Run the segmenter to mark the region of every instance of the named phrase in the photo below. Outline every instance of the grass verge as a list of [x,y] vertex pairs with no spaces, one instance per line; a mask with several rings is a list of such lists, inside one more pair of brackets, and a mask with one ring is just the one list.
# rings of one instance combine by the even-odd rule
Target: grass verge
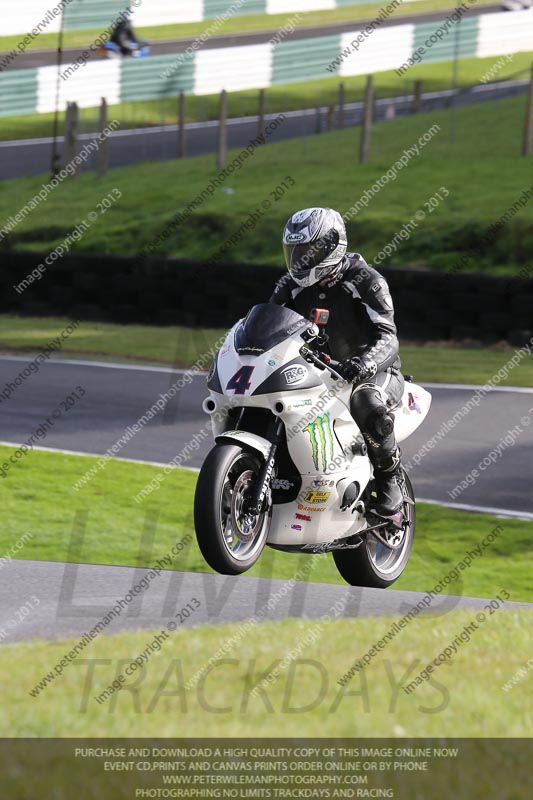
[[[396,236],[399,245],[390,263],[426,266],[442,270],[457,269],[514,273],[528,263],[533,246],[530,206],[522,207],[504,224],[487,233],[532,184],[519,155],[525,100],[521,97],[457,109],[455,113],[455,140],[450,142],[450,113],[446,111],[419,114],[374,126],[372,160],[364,165],[357,164],[356,152],[360,131],[346,130],[269,145],[259,149],[210,196],[199,203],[184,225],[168,224],[218,175],[212,156],[137,165],[110,171],[103,181],[88,172],[75,181],[65,181],[3,240],[5,247],[52,251],[89,215],[112,189],[118,188],[123,196],[70,247],[74,251],[128,255],[152,244],[164,230],[168,235],[155,251],[158,256],[172,255],[202,260],[211,258],[233,237],[234,241],[223,257],[234,262],[280,263],[280,233],[287,218],[298,208],[327,204],[346,213],[407,149],[413,154],[408,164],[374,196],[369,205],[348,222],[349,242],[370,261]],[[7,218],[30,201],[42,185],[40,177],[5,181],[0,188],[0,219]],[[423,218],[408,237],[397,238],[405,223],[421,211]],[[411,148],[429,135],[417,157]],[[258,217],[250,229],[251,212],[262,207]],[[477,248],[476,255],[460,262],[461,256]],[[426,205],[439,191],[443,200]]]
[[[217,342],[224,333],[223,329],[194,329],[177,326],[161,327],[117,324],[85,321],[79,326],[71,337],[63,342],[62,355],[113,360],[130,360],[171,365],[177,368],[189,368]],[[504,345],[487,348],[471,348],[446,344],[429,343],[425,345],[402,345],[401,351],[404,373],[413,374],[417,382],[471,383],[484,385],[506,362],[511,348]],[[40,351],[66,327],[68,320],[56,318],[34,318],[0,315],[0,352],[14,354],[35,353]],[[525,357],[500,384],[529,387],[533,385],[533,360]]]
[[[181,735],[238,737],[283,736],[346,737],[526,737],[530,735],[533,706],[530,677],[507,693],[501,688],[530,658],[533,645],[533,613],[497,611],[485,621],[453,658],[441,666],[415,691],[407,695],[402,688],[476,617],[473,611],[453,611],[442,617],[426,616],[416,618],[343,690],[337,683],[338,678],[392,626],[393,618],[361,618],[323,623],[322,629],[256,698],[249,693],[262,674],[275,668],[317,626],[317,621],[289,620],[256,626],[194,688],[186,690],[183,685],[238,631],[236,626],[175,631],[147,666],[101,706],[95,700],[153,637],[148,632],[101,636],[90,645],[90,651],[35,699],[28,693],[69,649],[74,640],[4,645],[0,651],[0,684],[9,701],[0,710],[1,736],[74,737],[129,736],[142,725],[143,736],[170,737]],[[469,797],[478,796],[480,775],[476,775]],[[526,793],[512,794],[519,800],[530,796]]]
[[[0,534],[0,553],[6,553],[24,534],[31,533],[32,537],[17,556],[25,559],[66,561],[148,567],[168,553],[175,542],[193,534],[173,567],[181,571],[210,572],[195,544],[192,505],[197,473],[175,468],[161,483],[161,488],[136,503],[134,497],[160,472],[160,468],[112,460],[77,491],[73,487],[97,461],[96,456],[78,457],[34,450],[8,469],[2,484],[3,525]],[[500,524],[497,538],[468,569],[459,573],[449,586],[450,595],[492,597],[504,588],[515,601],[533,601],[533,546],[531,540],[531,524],[517,520],[499,520],[489,515],[466,513],[419,503],[416,543],[408,568],[395,587],[415,591],[428,591],[447,575],[460,560]],[[307,561],[308,555],[286,554],[267,548],[256,566],[247,575],[291,579]],[[309,576],[310,581],[344,584],[329,553],[320,556]],[[147,553],[141,543],[148,517],[155,520],[152,551]],[[11,448],[0,446],[0,465],[8,463]],[[81,514],[86,516],[80,536]],[[75,518],[78,526],[74,537]]]

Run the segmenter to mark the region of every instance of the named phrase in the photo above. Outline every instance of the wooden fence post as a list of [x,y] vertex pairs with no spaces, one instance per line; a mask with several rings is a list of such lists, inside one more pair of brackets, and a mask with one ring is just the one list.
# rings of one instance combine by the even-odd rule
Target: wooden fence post
[[531,69],[531,77],[529,87],[524,126],[524,133],[522,149],[522,156],[526,157],[530,155],[532,150],[533,130],[533,63]]
[[224,169],[227,162],[227,94],[226,90],[222,90],[220,96],[219,119],[218,154],[217,152],[217,166],[219,170]]
[[360,144],[359,163],[365,163],[369,160],[370,154],[371,135],[373,118],[374,104],[373,75],[367,76],[364,101],[363,120],[361,132]]
[[[77,104],[75,102],[67,104],[67,108],[65,122],[64,151],[64,166],[70,163],[74,158],[77,152],[78,127],[79,117]],[[75,174],[77,174],[77,167],[75,167]]]
[[186,155],[185,123],[186,116],[185,111],[185,93],[180,91],[178,103],[178,158],[183,159]]
[[107,109],[107,102],[105,98],[102,98],[101,101],[99,121],[99,130],[102,137],[100,141],[97,159],[97,174],[98,178],[102,178],[106,175],[108,167],[108,146],[107,137],[104,132],[107,125],[108,118]]
[[414,83],[414,92],[412,109],[412,113],[416,113],[420,112],[421,108],[422,98],[422,92],[423,80],[416,80]]
[[338,126],[341,130],[345,127],[345,84],[340,82],[338,89]]
[[257,137],[261,143],[265,143],[265,88],[259,90],[259,98],[258,121],[258,128]]

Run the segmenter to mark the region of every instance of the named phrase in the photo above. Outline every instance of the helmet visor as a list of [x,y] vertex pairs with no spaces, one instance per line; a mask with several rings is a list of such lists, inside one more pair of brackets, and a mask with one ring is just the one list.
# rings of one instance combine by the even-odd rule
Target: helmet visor
[[324,237],[313,242],[301,244],[289,244],[283,243],[283,247],[286,264],[292,276],[296,279],[303,278],[313,269],[322,265],[337,248],[339,241],[339,236],[336,231],[332,231],[331,233]]

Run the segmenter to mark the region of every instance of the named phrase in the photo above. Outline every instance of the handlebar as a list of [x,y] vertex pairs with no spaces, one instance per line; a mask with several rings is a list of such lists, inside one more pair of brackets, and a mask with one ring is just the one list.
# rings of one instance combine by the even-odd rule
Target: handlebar
[[312,363],[318,368],[322,370],[328,370],[333,378],[335,380],[339,380],[343,382],[346,382],[344,377],[337,372],[331,364],[337,364],[337,362],[333,362],[329,363],[323,360],[310,349],[307,345],[303,345],[300,349],[300,354],[308,363]]

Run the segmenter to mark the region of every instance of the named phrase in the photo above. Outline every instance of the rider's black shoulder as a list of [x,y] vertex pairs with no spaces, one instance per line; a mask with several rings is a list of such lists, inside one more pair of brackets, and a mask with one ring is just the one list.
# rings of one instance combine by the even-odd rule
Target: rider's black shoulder
[[387,282],[382,274],[368,264],[360,253],[345,253],[348,260],[348,267],[344,274],[345,280],[354,280],[362,292],[369,291],[376,283],[386,288]]
[[275,285],[273,293],[270,298],[269,302],[281,304],[285,304],[291,301],[292,297],[292,291],[296,285],[289,272],[287,272],[279,279]]
[[292,287],[294,285],[296,285],[290,273],[287,270],[277,282],[276,285],[284,285]]

